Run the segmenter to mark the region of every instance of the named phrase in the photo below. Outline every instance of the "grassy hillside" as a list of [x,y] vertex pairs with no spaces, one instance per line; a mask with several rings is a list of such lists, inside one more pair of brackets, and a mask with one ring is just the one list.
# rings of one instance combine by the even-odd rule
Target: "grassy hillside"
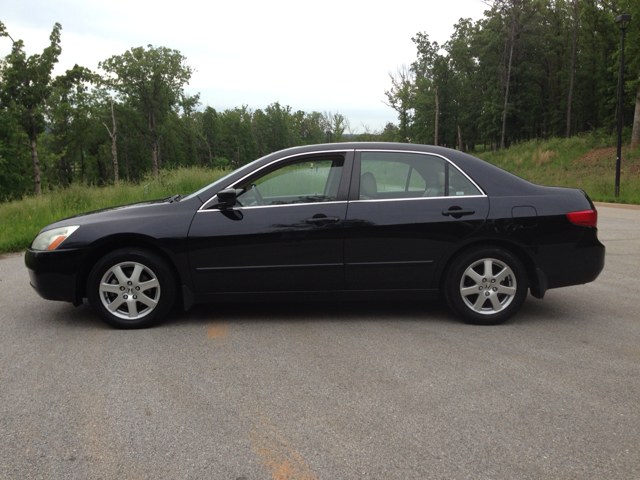
[[[614,192],[616,149],[611,146],[616,140],[612,137],[588,136],[566,139],[554,139],[547,141],[533,141],[513,146],[507,150],[495,152],[481,152],[474,155],[535,183],[580,188],[586,191],[594,201],[630,203],[640,204],[640,148],[633,151],[628,147],[624,147],[621,174],[621,197],[615,200]],[[41,228],[52,222],[80,213],[110,206],[192,192],[222,176],[225,171],[196,168],[183,168],[177,170],[163,171],[158,181],[148,179],[140,185],[123,183],[117,186],[98,187],[74,185],[66,189],[49,192],[38,198],[30,197],[20,201],[0,204],[0,253],[25,250]]]
[[615,199],[615,176],[616,150],[614,137],[600,137],[596,135],[574,137],[569,139],[554,139],[547,141],[532,141],[517,145],[503,151],[477,153],[476,156],[535,183],[549,185],[579,188],[584,190],[595,201],[640,204],[640,148],[632,150],[627,146],[622,149],[620,198]]

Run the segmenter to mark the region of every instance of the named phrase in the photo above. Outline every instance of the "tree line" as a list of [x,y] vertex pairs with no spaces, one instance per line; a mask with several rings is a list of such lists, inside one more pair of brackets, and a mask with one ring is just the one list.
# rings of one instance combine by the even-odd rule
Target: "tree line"
[[48,188],[65,187],[76,181],[99,185],[127,180],[137,182],[149,175],[158,178],[160,168],[187,166],[235,168],[276,150],[300,145],[342,141],[350,128],[348,119],[339,113],[293,111],[291,107],[275,102],[263,109],[251,110],[246,105],[218,112],[212,107],[201,108],[199,95],[189,95],[184,91],[194,72],[180,52],[164,47],[135,47],[120,55],[115,55],[99,63],[99,73],[77,65],[62,75],[53,77],[53,69],[60,55],[61,24],[54,24],[49,43],[41,54],[27,56],[23,40],[13,40],[5,25],[0,22],[0,35],[13,43],[11,52],[0,65],[0,201],[22,198],[25,193],[39,195]]
[[615,130],[617,114],[617,88],[621,35],[614,18],[624,12],[633,16],[626,29],[624,126],[631,127],[635,115],[636,121],[632,134],[633,144],[640,141],[640,3],[636,0],[488,0],[485,17],[475,22],[464,18],[454,25],[454,33],[444,46],[430,40],[428,33],[420,32],[412,38],[417,50],[416,60],[390,74],[391,86],[386,92],[387,103],[398,112],[397,140],[440,145],[472,151],[479,145],[492,149],[506,148],[513,143],[538,138],[563,137],[598,129]]
[[384,92],[387,104],[397,111],[398,123],[388,123],[382,131],[355,134],[347,118],[338,113],[304,112],[276,102],[263,109],[252,110],[246,105],[222,111],[202,106],[199,96],[184,92],[194,72],[180,52],[164,47],[137,47],[99,62],[97,73],[77,65],[60,76],[52,76],[60,54],[61,25],[53,26],[49,44],[41,54],[26,55],[24,41],[13,39],[8,28],[0,21],[0,41],[12,42],[11,53],[0,62],[0,201],[22,198],[25,193],[39,194],[46,189],[82,182],[98,185],[127,180],[137,182],[150,175],[157,179],[160,169],[182,166],[237,167],[261,156],[290,146],[343,141],[347,139],[410,142],[441,145],[472,152],[477,147],[500,149],[525,140],[573,135],[597,129],[615,130],[617,114],[617,79],[620,56],[620,32],[613,19],[623,11],[633,16],[627,30],[624,123],[634,143],[640,143],[640,3],[636,0],[487,0],[487,11],[481,20],[460,19],[450,39],[442,45],[430,40],[428,33],[418,32],[412,39],[416,47],[416,61],[390,74],[390,87]]

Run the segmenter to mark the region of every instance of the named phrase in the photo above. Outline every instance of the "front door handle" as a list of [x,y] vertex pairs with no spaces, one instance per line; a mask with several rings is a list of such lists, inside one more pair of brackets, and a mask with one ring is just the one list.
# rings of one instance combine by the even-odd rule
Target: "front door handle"
[[475,214],[475,210],[471,209],[463,209],[460,207],[453,206],[455,207],[451,207],[447,210],[443,210],[442,213],[443,216],[451,216],[457,219],[457,218],[461,218],[462,216],[471,215]]
[[331,217],[316,215],[316,216],[309,218],[308,217],[305,221],[306,223],[320,226],[325,225],[331,223],[337,223],[341,220],[340,219],[339,217]]

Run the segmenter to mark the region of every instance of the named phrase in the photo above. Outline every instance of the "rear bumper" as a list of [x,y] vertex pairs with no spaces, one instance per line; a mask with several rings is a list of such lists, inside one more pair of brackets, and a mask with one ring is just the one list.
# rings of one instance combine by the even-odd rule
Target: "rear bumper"
[[549,247],[539,247],[539,262],[538,266],[546,275],[549,289],[588,283],[594,281],[603,270],[605,262],[605,247],[597,238],[596,229],[590,229],[576,244],[556,245]]
[[85,254],[85,249],[78,249],[47,251],[36,251],[28,249],[25,254],[25,264],[28,270],[31,285],[42,298],[49,300],[65,301],[78,304],[82,301],[82,293],[77,282],[79,269]]

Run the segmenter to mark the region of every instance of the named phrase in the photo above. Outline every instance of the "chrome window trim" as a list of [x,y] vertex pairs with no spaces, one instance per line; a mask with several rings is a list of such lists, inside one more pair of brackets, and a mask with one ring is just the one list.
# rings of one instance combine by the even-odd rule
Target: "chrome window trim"
[[[446,157],[442,155],[434,153],[417,151],[377,149],[355,149],[356,152],[373,152],[394,153],[417,154],[431,156],[441,158],[447,162],[457,170],[475,186],[481,193],[480,195],[437,197],[421,197],[424,198],[440,198],[463,197],[467,198],[478,197],[487,197],[486,192],[461,169],[453,162]],[[364,201],[373,201],[371,200],[361,200]],[[360,199],[355,201],[361,201]]]
[[230,209],[223,210],[219,209],[215,209],[199,210],[195,213],[203,213],[214,212],[242,210],[243,211],[247,209],[259,209],[268,208],[304,206],[315,205],[342,204],[350,203],[345,200],[343,201],[315,202],[301,203],[282,204],[274,205],[266,205],[244,206],[235,206]]
[[[352,148],[345,149],[333,150],[320,151],[306,152],[289,155],[281,158],[276,159],[251,172],[220,190],[231,188],[239,183],[240,183],[247,178],[278,162],[285,161],[291,158],[304,156],[307,155],[319,155],[335,153],[344,153],[355,150]],[[213,195],[200,207],[198,211],[205,211],[215,197],[217,195]],[[331,203],[329,202],[317,202],[320,203]],[[245,208],[254,208],[252,207],[242,207]]]
[[439,199],[451,199],[484,198],[488,197],[485,195],[454,195],[450,196],[426,197],[397,198],[381,199],[352,200],[348,203],[360,203],[381,202],[404,201],[414,201],[423,200],[425,201]]

